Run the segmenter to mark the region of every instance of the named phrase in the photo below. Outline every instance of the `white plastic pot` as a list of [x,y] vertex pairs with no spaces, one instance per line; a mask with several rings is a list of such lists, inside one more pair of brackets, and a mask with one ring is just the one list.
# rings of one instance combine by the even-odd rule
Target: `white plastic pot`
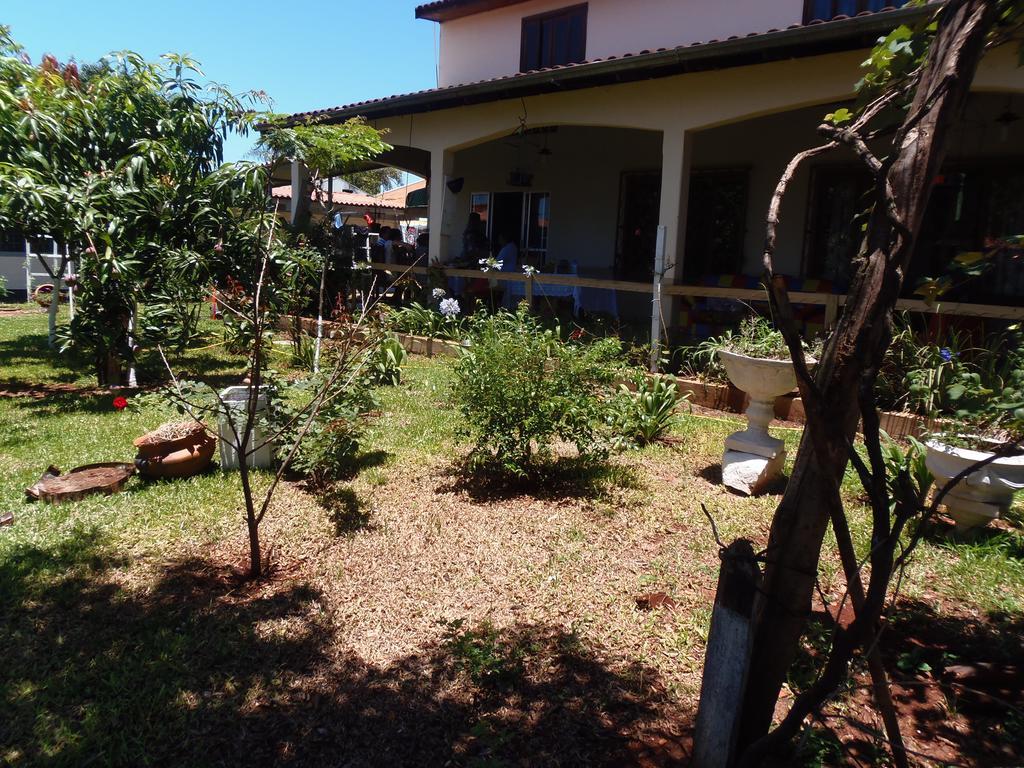
[[[949,490],[943,500],[948,514],[953,518],[958,534],[984,525],[1005,514],[1011,506],[1014,493],[1024,487],[1024,455],[999,457],[968,475]],[[926,466],[935,478],[940,489],[972,465],[991,457],[993,453],[950,446],[934,440],[926,443]]]
[[[220,461],[222,469],[238,469],[240,464],[236,445],[245,427],[249,394],[249,387],[243,385],[225,388],[219,395],[223,404],[219,414],[218,426],[220,453]],[[267,416],[267,397],[261,390],[256,401],[257,418],[245,448],[247,455],[247,465],[252,468],[271,468],[274,464],[274,454],[273,445],[265,440],[265,434],[259,421]],[[260,446],[254,451],[254,446]]]

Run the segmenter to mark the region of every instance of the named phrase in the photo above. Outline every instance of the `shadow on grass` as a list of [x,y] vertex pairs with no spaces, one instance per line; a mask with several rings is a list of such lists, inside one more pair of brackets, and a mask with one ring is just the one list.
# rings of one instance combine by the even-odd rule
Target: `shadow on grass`
[[373,529],[370,511],[367,505],[351,487],[338,483],[324,485],[314,486],[307,485],[306,490],[315,496],[317,502],[326,513],[333,524],[337,536],[348,536],[363,530]]
[[615,489],[642,490],[645,486],[642,475],[636,467],[585,457],[562,457],[549,463],[536,465],[527,477],[518,477],[475,466],[468,459],[456,462],[446,474],[449,478],[437,490],[442,493],[449,492],[464,494],[473,502],[484,503],[527,497],[548,501],[568,499],[597,499],[606,497]]
[[[171,562],[149,582],[112,569],[120,563],[96,533],[83,531],[70,543],[51,549],[22,546],[0,564],[0,623],[4,660],[0,668],[0,692],[6,708],[0,726],[3,759],[10,765],[80,765],[93,761],[114,765],[228,765],[243,759],[246,765],[469,766],[528,764],[540,766],[664,765],[683,757],[684,744],[663,713],[669,710],[657,673],[639,664],[613,666],[569,631],[553,626],[519,625],[499,631],[442,634],[416,651],[379,667],[334,644],[334,622],[324,594],[298,579],[240,585],[218,564],[197,556]],[[496,664],[510,674],[486,675]]]
[[957,533],[952,521],[939,517],[934,517],[927,522],[923,534],[923,539],[934,545],[963,552],[967,551],[974,556],[996,555],[1014,560],[1024,560],[1024,532],[1019,528],[1008,530],[989,527],[981,527],[962,533]]

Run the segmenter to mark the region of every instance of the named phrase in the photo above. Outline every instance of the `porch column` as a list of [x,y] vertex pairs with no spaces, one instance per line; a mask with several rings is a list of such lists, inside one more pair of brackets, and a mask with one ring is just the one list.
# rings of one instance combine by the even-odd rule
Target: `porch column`
[[291,205],[289,217],[289,223],[293,225],[306,219],[309,215],[311,190],[310,183],[310,173],[302,162],[293,159],[291,166]]
[[430,175],[428,182],[429,197],[428,204],[428,218],[429,236],[428,251],[430,263],[439,263],[447,257],[450,223],[446,218],[447,183],[450,179],[454,168],[454,152],[442,149],[431,150]]
[[[679,281],[683,273],[683,267],[692,142],[692,133],[676,126],[663,130],[663,140],[659,221],[659,227],[665,228],[659,232],[654,281],[663,287]],[[653,367],[657,361],[664,335],[676,322],[679,301],[678,297],[666,296],[659,299],[659,293],[656,289],[652,302],[652,329],[651,342]]]

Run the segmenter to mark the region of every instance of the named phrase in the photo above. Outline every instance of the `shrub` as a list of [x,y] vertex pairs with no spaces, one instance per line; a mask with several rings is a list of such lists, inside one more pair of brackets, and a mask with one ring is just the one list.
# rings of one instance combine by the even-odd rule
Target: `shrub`
[[476,442],[469,458],[472,466],[518,477],[527,476],[536,465],[552,459],[552,442],[557,438],[573,444],[582,456],[601,456],[610,444],[607,427],[612,409],[611,386],[622,351],[617,340],[606,339],[584,344],[562,342],[556,331],[544,330],[523,306],[516,314],[502,312],[476,321],[471,346],[464,351],[455,367],[454,400],[466,420],[465,432]]
[[396,331],[417,335],[453,340],[462,340],[467,334],[467,325],[466,318],[459,315],[460,309],[457,299],[438,298],[438,310],[415,302],[394,311],[391,315],[392,326]]
[[639,370],[633,377],[634,389],[621,384],[615,421],[616,431],[621,439],[645,446],[660,439],[678,422],[677,406],[689,398],[690,393],[680,394],[675,378],[668,376],[649,376]]
[[349,469],[360,446],[365,416],[375,405],[367,380],[359,376],[341,376],[331,390],[325,393],[325,404],[311,421],[302,410],[308,399],[308,392],[319,392],[322,386],[313,378],[305,381],[291,382],[283,386],[275,382],[270,387],[271,396],[268,432],[282,431],[275,443],[279,448],[279,460],[286,460],[288,451],[304,428],[308,428],[289,464],[289,468],[309,477],[316,483],[322,484],[343,477]]
[[393,334],[384,337],[381,342],[366,353],[364,360],[365,374],[369,382],[375,385],[392,385],[397,386],[401,380],[401,368],[408,358],[408,353],[397,338]]

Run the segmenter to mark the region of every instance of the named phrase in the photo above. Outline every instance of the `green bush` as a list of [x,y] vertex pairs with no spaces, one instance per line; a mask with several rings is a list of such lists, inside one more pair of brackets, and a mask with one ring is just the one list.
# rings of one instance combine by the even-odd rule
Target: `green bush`
[[393,334],[385,337],[376,345],[367,352],[364,358],[364,364],[365,374],[370,383],[377,385],[390,385],[397,386],[401,381],[401,368],[408,358],[408,354],[398,339]]
[[617,433],[622,440],[642,445],[646,445],[663,438],[678,421],[677,405],[689,398],[690,393],[681,393],[674,378],[670,376],[650,376],[640,370],[633,377],[633,388],[621,384],[615,417],[615,426]]
[[552,443],[557,438],[575,445],[581,456],[599,456],[607,452],[611,438],[608,428],[614,408],[610,389],[622,356],[619,341],[609,338],[589,343],[562,342],[556,331],[544,329],[522,308],[515,314],[504,312],[481,318],[474,324],[471,346],[465,350],[456,365],[452,397],[466,420],[465,432],[475,443],[469,459],[472,467],[518,477],[529,476],[531,470],[553,458]]
[[[291,382],[284,385],[275,382],[271,388],[269,432],[283,431],[275,443],[278,448],[278,458],[283,461],[303,429],[307,430],[288,467],[320,484],[338,479],[348,472],[359,449],[366,415],[375,405],[368,381],[363,377],[342,374],[327,391],[324,398],[325,404],[312,419],[302,410],[309,400],[309,393],[320,391],[320,385],[313,379]],[[330,371],[333,364],[326,362],[324,371]]]

